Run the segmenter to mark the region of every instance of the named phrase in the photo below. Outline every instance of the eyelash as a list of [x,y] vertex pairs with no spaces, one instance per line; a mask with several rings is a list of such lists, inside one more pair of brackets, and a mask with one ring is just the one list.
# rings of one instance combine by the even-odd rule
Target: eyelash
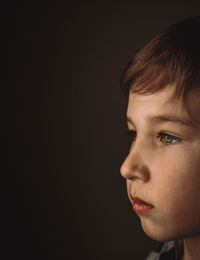
[[[169,134],[165,132],[162,132],[158,133],[157,139],[158,137],[160,141],[165,145],[167,145],[167,146],[176,144],[176,143],[181,141],[182,139],[176,136]],[[133,137],[134,142],[136,139],[136,135],[137,135],[136,131],[132,130],[129,130],[127,134],[129,137]],[[170,138],[172,141],[169,143],[167,143],[161,140],[164,140],[164,136],[165,138],[166,136]],[[173,142],[174,141],[176,142]]]

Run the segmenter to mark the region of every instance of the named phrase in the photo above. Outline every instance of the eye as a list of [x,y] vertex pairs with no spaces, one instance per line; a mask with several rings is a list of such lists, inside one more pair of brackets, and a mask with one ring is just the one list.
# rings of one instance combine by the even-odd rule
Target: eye
[[159,133],[159,140],[166,145],[171,145],[181,141],[181,138],[177,137],[167,133],[161,132],[163,133]]
[[127,135],[127,136],[132,137],[133,141],[135,141],[137,133],[135,132],[137,131],[132,130],[128,130]]

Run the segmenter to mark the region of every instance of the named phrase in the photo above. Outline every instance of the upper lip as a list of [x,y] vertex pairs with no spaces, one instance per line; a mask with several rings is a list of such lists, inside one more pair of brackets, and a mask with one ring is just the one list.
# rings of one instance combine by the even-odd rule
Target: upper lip
[[130,195],[131,198],[133,202],[144,202],[142,203],[148,204],[152,206],[153,206],[153,205],[147,202],[136,196]]

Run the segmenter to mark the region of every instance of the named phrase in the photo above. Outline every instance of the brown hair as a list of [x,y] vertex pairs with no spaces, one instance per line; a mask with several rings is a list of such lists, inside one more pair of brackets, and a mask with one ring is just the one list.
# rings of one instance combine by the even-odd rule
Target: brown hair
[[169,85],[175,85],[174,98],[186,95],[190,89],[196,88],[200,87],[200,17],[194,17],[175,24],[166,29],[154,38],[129,62],[122,75],[120,81],[121,86],[127,95],[131,91],[138,94],[152,94],[164,88]]

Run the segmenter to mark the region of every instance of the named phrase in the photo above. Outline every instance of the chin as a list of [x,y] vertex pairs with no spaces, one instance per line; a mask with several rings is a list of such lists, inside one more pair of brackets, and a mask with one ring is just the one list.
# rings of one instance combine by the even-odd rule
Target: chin
[[145,221],[141,221],[142,226],[143,230],[146,234],[147,236],[156,241],[160,242],[164,242],[172,240],[180,239],[182,236],[177,235],[177,233],[167,228],[166,226],[164,227],[156,225],[157,226],[150,224],[152,223],[148,223]]

